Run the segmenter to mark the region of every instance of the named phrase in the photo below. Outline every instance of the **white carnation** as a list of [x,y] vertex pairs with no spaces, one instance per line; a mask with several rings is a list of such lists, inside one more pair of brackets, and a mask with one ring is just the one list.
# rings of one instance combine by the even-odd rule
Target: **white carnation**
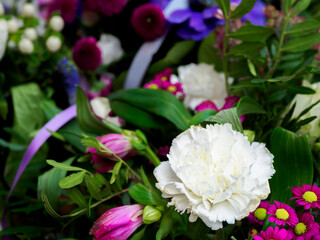
[[22,38],[19,42],[18,46],[19,50],[22,54],[26,54],[27,55],[32,53],[34,49],[34,46],[31,40],[26,38]]
[[174,139],[168,156],[169,161],[162,162],[153,172],[157,180],[156,187],[161,190],[163,198],[172,198],[168,205],[174,205],[177,211],[190,213],[189,221],[194,222],[199,216],[206,225],[214,230],[221,228],[223,220],[231,224],[245,217],[259,205],[261,199],[266,199],[270,191],[268,180],[275,172],[273,165],[273,156],[267,149],[264,144],[254,142],[251,144],[245,136],[240,133],[233,130],[230,124],[217,125],[209,125],[205,128],[198,126],[193,126]]
[[60,38],[55,36],[50,36],[46,41],[46,46],[49,51],[54,53],[54,52],[58,51],[61,47],[62,44]]
[[1,19],[0,20],[0,61],[4,55],[6,49],[8,37],[8,33],[7,24],[5,20]]
[[102,52],[103,64],[107,65],[113,62],[118,60],[122,57],[123,53],[123,49],[121,48],[121,44],[118,38],[110,34],[102,34],[99,41],[98,40],[98,45],[100,48]]
[[227,91],[226,91],[224,75],[217,73],[214,69],[212,65],[204,64],[206,63],[196,64],[193,63],[185,66],[180,66],[178,69],[179,81],[181,82],[184,93],[185,94],[184,105],[189,108],[193,110],[201,103],[204,101],[209,100],[213,101],[220,109],[224,104],[224,100],[227,95]]

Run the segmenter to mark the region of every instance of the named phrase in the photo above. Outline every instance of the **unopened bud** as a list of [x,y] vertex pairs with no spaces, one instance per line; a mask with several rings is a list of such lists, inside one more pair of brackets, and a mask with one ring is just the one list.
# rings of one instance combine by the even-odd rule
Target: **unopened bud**
[[26,28],[24,31],[24,33],[25,37],[31,40],[31,41],[36,40],[38,36],[35,28]]
[[9,34],[10,33],[14,33],[18,31],[19,27],[17,20],[13,19],[11,19],[7,21],[7,26]]
[[49,22],[49,25],[52,30],[59,32],[64,28],[64,19],[63,21],[62,17],[58,16],[55,16],[51,18]]
[[152,206],[148,205],[144,207],[143,214],[143,223],[146,224],[150,224],[158,221],[159,219],[160,221],[161,215],[162,215],[160,211]]
[[0,16],[5,14],[5,10],[3,5],[4,4],[0,3]]
[[33,52],[34,48],[34,46],[31,40],[26,38],[22,38],[24,39],[21,39],[18,45],[19,51],[23,54],[31,54]]
[[51,36],[47,39],[46,44],[46,46],[49,51],[54,53],[54,52],[58,51],[61,47],[62,44],[60,38],[55,36]]
[[35,16],[35,6],[34,8],[33,4],[29,3],[25,3],[22,10],[21,15],[25,17],[31,17]]
[[250,143],[252,143],[254,141],[255,137],[255,132],[251,130],[244,130],[243,132],[245,136],[247,136]]

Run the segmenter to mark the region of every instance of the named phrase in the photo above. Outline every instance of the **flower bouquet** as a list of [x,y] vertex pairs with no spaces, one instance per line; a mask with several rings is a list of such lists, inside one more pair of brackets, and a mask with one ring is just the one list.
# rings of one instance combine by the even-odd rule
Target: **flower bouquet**
[[320,77],[319,49],[320,39],[320,3],[315,0],[284,0],[280,1],[246,0],[40,0],[36,1],[3,1],[0,6],[0,121],[3,127],[0,131],[1,179],[0,211],[2,218],[0,236],[4,239],[153,239],[280,240],[301,239],[313,240],[320,239]]

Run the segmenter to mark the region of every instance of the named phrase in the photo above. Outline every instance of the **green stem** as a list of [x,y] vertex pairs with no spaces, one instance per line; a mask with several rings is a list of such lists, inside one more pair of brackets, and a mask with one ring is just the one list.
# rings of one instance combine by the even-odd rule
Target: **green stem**
[[153,152],[149,146],[147,146],[145,151],[144,154],[153,164],[153,165],[157,167],[158,166],[159,166],[161,162],[160,161],[156,154]]
[[227,94],[228,95],[230,95],[230,92],[228,80],[228,57],[226,56],[227,52],[228,45],[229,39],[228,40],[229,24],[229,17],[226,17],[225,22],[225,32],[223,46],[223,67],[225,78],[225,83]]
[[116,125],[109,123],[104,120],[102,122],[111,130],[117,133],[122,134],[123,129],[120,129],[122,128],[116,126]]

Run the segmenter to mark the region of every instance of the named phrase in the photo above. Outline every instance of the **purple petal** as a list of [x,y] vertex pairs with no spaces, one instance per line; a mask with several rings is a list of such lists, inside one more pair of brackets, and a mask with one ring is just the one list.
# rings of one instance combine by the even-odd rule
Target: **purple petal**
[[196,12],[194,13],[193,13],[191,17],[189,22],[189,26],[198,32],[201,32],[206,30],[207,28],[200,13]]
[[198,32],[189,27],[189,25],[188,23],[184,23],[177,31],[177,35],[184,39],[191,39],[197,41],[204,39],[213,29],[210,28],[202,32]]
[[247,20],[251,22],[252,24],[256,25],[260,25],[265,26],[266,24],[266,18],[264,14],[263,8],[266,6],[263,2],[259,0],[259,1],[256,2],[252,10],[248,13],[242,18],[243,21],[247,21]]
[[187,9],[182,9],[184,10],[177,10],[172,13],[167,19],[170,23],[174,23],[177,24],[182,23],[189,19],[191,17],[193,12],[191,10]]
[[218,6],[214,6],[216,7],[206,8],[202,13],[202,17],[205,19],[214,18],[216,13],[219,8]]

